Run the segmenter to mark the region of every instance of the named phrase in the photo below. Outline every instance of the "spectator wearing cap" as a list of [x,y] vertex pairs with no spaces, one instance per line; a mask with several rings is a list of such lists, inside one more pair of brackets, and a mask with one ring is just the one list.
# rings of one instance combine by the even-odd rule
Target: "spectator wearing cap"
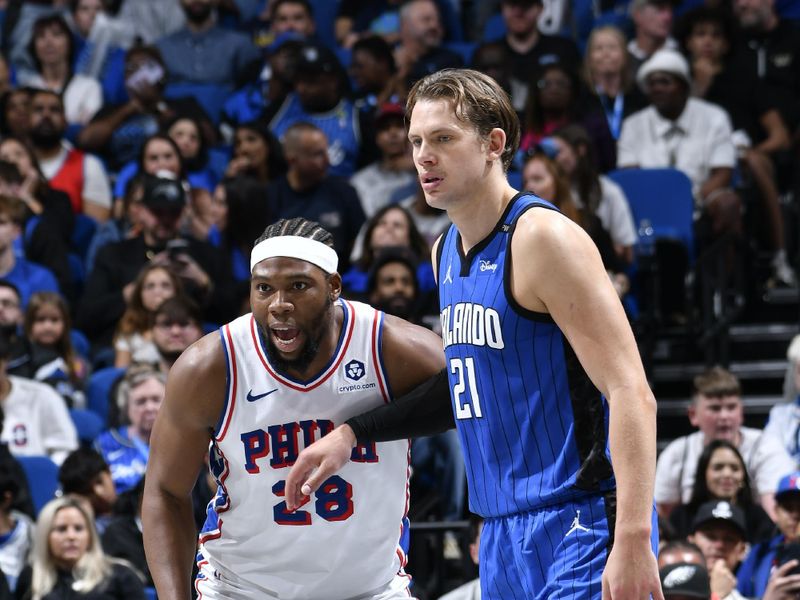
[[694,600],[699,599],[708,600],[712,597],[709,574],[704,566],[691,563],[677,563],[664,567],[659,571],[664,599],[669,600]]
[[221,322],[236,312],[229,258],[222,255],[208,243],[180,236],[180,222],[186,207],[186,193],[181,183],[174,179],[152,175],[143,175],[143,193],[137,217],[140,230],[137,236],[103,246],[96,255],[94,267],[89,275],[76,319],[78,326],[94,342],[104,347],[109,346],[116,326],[134,289],[134,282],[142,266],[149,262],[165,265],[181,278],[187,291],[203,308],[206,319],[211,322]]
[[366,164],[374,153],[369,143],[365,144],[360,132],[369,130],[368,117],[359,112],[352,101],[347,98],[349,86],[346,73],[335,54],[331,50],[320,44],[308,43],[300,49],[294,72],[294,88],[282,102],[270,105],[262,117],[269,122],[269,129],[281,139],[289,127],[296,123],[306,122],[314,125],[322,131],[328,140],[328,152],[330,174],[342,177],[350,177],[360,165]]
[[746,597],[756,597],[771,600],[778,598],[795,598],[800,590],[800,575],[787,573],[791,570],[796,570],[799,565],[795,563],[792,567],[785,565],[777,569],[775,567],[780,552],[797,544],[800,540],[800,472],[792,472],[781,479],[776,487],[775,498],[775,521],[779,533],[772,539],[753,546],[738,573],[738,591]]
[[711,501],[700,506],[692,524],[692,534],[688,537],[689,541],[697,545],[704,555],[711,583],[711,591],[721,600],[743,600],[741,595],[736,591],[737,582],[735,572],[746,551],[746,525],[744,513],[740,508],[726,501]]
[[333,235],[335,249],[339,257],[339,271],[344,272],[348,267],[353,244],[365,219],[364,213],[355,190],[346,180],[335,175],[329,167],[329,141],[323,131],[313,123],[297,122],[287,128],[284,134],[284,152],[289,172],[268,185],[267,192],[267,201],[271,212],[276,219],[302,217],[318,222]]
[[200,100],[205,102],[204,106],[213,119],[217,118],[225,95],[243,83],[252,73],[253,66],[259,62],[259,52],[247,35],[218,26],[216,19],[216,10],[220,0],[179,0],[187,19],[185,27],[159,40],[156,44],[162,55],[167,68],[168,85],[181,86],[196,84],[203,85],[210,93],[213,87],[215,98],[213,103],[207,96]]
[[736,156],[730,119],[724,110],[703,100],[690,97],[691,82],[688,64],[683,56],[675,50],[664,49],[655,53],[639,70],[637,80],[648,96],[650,106],[633,114],[624,120],[618,144],[618,168],[676,168],[684,172],[692,182],[697,217],[703,217],[698,230],[700,237],[716,237],[725,233],[740,234],[742,226],[740,198],[730,187]]
[[630,5],[630,12],[634,25],[635,33],[628,45],[629,62],[632,74],[636,76],[641,65],[655,54],[659,49],[677,49],[677,42],[670,36],[673,18],[672,4],[670,0],[633,0]]
[[667,517],[678,504],[690,502],[699,458],[706,445],[716,439],[725,439],[735,445],[744,460],[753,489],[754,500],[759,501],[766,512],[774,519],[774,490],[782,475],[794,469],[795,465],[777,439],[760,430],[743,426],[743,411],[740,382],[732,373],[720,367],[714,367],[694,378],[692,400],[688,410],[689,422],[700,431],[675,439],[661,453],[657,461],[655,483],[655,499],[660,515]]
[[349,180],[358,193],[366,218],[372,217],[379,209],[388,204],[390,199],[395,192],[413,185],[417,177],[405,128],[405,112],[402,106],[392,103],[384,103],[379,108],[375,116],[375,142],[380,152],[380,159],[356,172]]
[[432,73],[445,68],[463,66],[463,61],[460,55],[442,46],[444,32],[438,7],[433,0],[411,0],[400,7],[400,43],[395,47],[394,56],[398,71],[398,79],[409,88],[418,80]]
[[563,63],[570,72],[577,73],[580,63],[580,55],[577,47],[572,40],[557,36],[545,35],[539,31],[538,22],[544,8],[542,0],[501,0],[501,12],[507,33],[503,39],[510,62],[511,78],[511,97],[514,108],[520,113],[524,110],[528,95],[528,82],[537,77],[541,68],[551,63]]

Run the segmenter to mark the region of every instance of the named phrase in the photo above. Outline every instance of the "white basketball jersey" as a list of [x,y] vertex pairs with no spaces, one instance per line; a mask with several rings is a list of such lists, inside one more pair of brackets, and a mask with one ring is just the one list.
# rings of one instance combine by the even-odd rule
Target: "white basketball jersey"
[[209,506],[207,520],[200,537],[200,560],[235,576],[240,584],[283,599],[341,599],[359,596],[389,583],[406,563],[400,544],[408,506],[409,444],[407,440],[355,447],[349,463],[336,475],[327,480],[306,504],[289,514],[284,501],[285,479],[300,450],[351,417],[390,400],[390,393],[381,355],[382,313],[365,304],[339,300],[344,317],[338,345],[328,365],[311,381],[298,381],[278,372],[269,361],[264,340],[251,313],[220,328],[228,366],[226,406],[212,438],[210,467],[220,486]]

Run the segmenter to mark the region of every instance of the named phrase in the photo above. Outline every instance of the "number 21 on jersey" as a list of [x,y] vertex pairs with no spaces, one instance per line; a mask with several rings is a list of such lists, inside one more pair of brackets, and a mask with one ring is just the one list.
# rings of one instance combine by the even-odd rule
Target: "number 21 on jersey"
[[[476,383],[474,361],[472,357],[462,358],[450,358],[450,372],[456,377],[456,382],[453,388],[453,398],[455,409],[455,415],[457,419],[482,418],[482,413]],[[468,398],[464,397],[467,390],[468,392]]]

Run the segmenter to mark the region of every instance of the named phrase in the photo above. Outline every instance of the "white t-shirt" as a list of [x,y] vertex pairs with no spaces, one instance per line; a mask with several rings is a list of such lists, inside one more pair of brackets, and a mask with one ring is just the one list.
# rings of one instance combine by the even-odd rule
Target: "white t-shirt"
[[412,171],[391,171],[381,168],[380,163],[376,162],[358,171],[350,178],[350,182],[358,193],[364,213],[368,219],[389,203],[392,195],[395,191],[411,184],[416,178],[416,174]]
[[132,334],[118,337],[114,345],[114,349],[121,352],[123,351],[131,353],[131,363],[138,363],[159,364],[161,357],[155,344],[151,339],[147,339],[139,333]]
[[66,120],[71,124],[86,125],[103,105],[102,87],[96,79],[82,74],[74,74],[64,90],[54,90],[47,85],[39,73],[31,71],[20,72],[20,85],[34,88],[51,90],[62,95]]
[[[609,234],[613,242],[622,246],[633,246],[638,240],[638,234],[627,198],[621,187],[605,175],[599,175],[599,181],[601,198],[595,212],[603,227]],[[574,201],[580,208],[584,207],[576,187],[572,187]]]
[[[94,155],[85,153],[83,164],[83,188],[82,197],[84,201],[110,210],[112,202],[112,193],[109,180],[101,161]],[[40,167],[46,179],[50,180],[58,173],[72,148],[68,142],[62,141],[62,148],[58,154],[52,158],[39,161]]]
[[28,558],[33,544],[33,530],[34,526],[29,516],[17,511],[11,511],[11,516],[16,522],[13,529],[0,544],[0,566],[12,592],[15,590],[19,574],[28,562]]
[[[655,502],[664,504],[689,503],[694,484],[697,463],[705,445],[703,432],[698,431],[686,436],[680,437],[669,444],[660,455],[657,462],[655,481]],[[754,428],[740,427],[741,441],[738,449],[744,459],[754,496],[754,500],[758,501],[760,495],[774,492],[780,478],[796,470],[797,466],[787,453],[777,438]]]
[[618,142],[618,167],[662,168],[674,167],[684,172],[692,182],[694,197],[699,200],[699,190],[714,168],[733,168],[736,164],[736,151],[733,141],[731,124],[727,113],[716,105],[694,98],[689,98],[682,114],[673,122],[661,116],[654,107],[650,106],[631,115],[623,121],[621,133]]
[[77,433],[63,398],[48,385],[16,376],[9,376],[11,391],[1,404],[5,415],[0,440],[7,443],[12,454],[21,456],[48,455],[55,463],[60,465],[69,453],[78,447]]

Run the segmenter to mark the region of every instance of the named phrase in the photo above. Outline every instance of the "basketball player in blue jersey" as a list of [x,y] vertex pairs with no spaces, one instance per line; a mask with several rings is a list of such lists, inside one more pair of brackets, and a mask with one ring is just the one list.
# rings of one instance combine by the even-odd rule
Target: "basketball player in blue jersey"
[[428,204],[447,211],[453,225],[437,242],[434,251],[447,369],[390,406],[351,419],[301,454],[287,480],[286,491],[290,510],[336,471],[357,443],[417,434],[423,419],[429,429],[456,425],[465,457],[471,511],[485,517],[480,555],[482,598],[491,600],[563,598],[634,600],[662,597],[655,557],[656,520],[653,505],[656,408],[629,324],[593,243],[581,228],[544,201],[510,187],[505,174],[519,143],[519,124],[506,93],[490,77],[471,70],[442,70],[417,82],[407,100],[408,133],[419,178]]
[[[251,314],[244,315],[190,346],[172,367],[161,411],[153,431],[142,512],[145,549],[158,594],[162,600],[189,600],[193,558],[200,569],[193,585],[199,598],[209,600],[252,600],[270,598],[305,600],[392,600],[409,597],[403,543],[408,505],[409,440],[367,444],[353,448],[348,465],[323,483],[309,501],[290,513],[284,498],[285,476],[301,450],[352,416],[389,401],[419,385],[445,367],[440,338],[431,332],[361,304],[340,299],[341,283],[331,234],[313,222],[298,217],[270,225],[251,251]],[[198,541],[193,523],[191,492],[206,455],[218,486]]]

